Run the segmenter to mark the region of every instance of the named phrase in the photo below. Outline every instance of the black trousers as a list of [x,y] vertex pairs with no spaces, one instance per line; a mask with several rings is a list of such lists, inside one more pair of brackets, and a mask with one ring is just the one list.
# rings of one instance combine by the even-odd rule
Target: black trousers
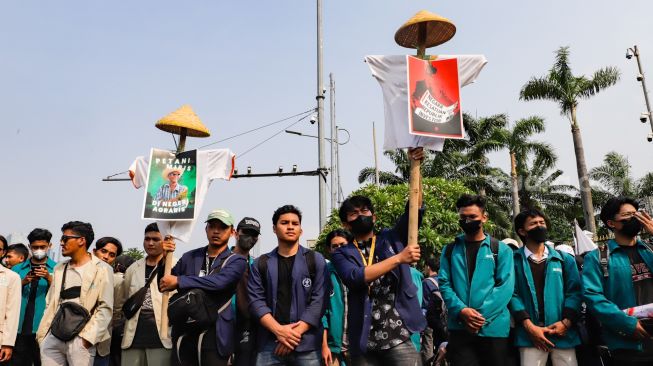
[[451,330],[447,347],[447,358],[450,362],[452,366],[502,366],[515,365],[509,343],[508,338],[482,337],[471,334],[466,331]]
[[36,335],[34,334],[27,335],[23,334],[18,334],[15,343],[11,359],[8,364],[19,366],[41,366],[40,353],[40,349],[36,339]]

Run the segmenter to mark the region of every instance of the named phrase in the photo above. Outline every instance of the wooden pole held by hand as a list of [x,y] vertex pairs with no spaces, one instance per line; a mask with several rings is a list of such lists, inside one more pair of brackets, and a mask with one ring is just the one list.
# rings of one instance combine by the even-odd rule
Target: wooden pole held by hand
[[[160,329],[160,336],[162,339],[168,337],[169,321],[167,312],[169,303],[170,293],[171,292],[167,291],[162,294],[161,326]],[[171,273],[173,261],[173,252],[166,252],[165,257],[164,276],[170,275]],[[178,154],[184,151],[187,134],[187,128],[182,128],[181,131],[179,144],[178,144],[176,153]],[[167,240],[170,236],[165,236]]]

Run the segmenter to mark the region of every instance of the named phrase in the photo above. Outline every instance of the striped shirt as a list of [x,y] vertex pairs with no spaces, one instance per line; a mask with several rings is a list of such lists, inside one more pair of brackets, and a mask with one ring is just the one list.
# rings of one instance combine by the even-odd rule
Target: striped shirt
[[174,190],[170,191],[170,183],[165,183],[167,184],[162,185],[158,191],[156,195],[155,200],[160,201],[167,201],[173,199],[177,197],[182,193],[187,192],[187,187],[183,185],[178,184]]

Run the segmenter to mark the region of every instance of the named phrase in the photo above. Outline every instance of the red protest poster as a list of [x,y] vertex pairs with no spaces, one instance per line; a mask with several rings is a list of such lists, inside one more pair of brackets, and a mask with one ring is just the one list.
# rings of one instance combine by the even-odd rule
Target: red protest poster
[[437,60],[424,60],[411,56],[407,56],[407,70],[409,103],[408,114],[410,134],[434,137],[458,139],[464,138],[464,133],[460,101],[460,89],[458,75],[458,63],[456,58]]

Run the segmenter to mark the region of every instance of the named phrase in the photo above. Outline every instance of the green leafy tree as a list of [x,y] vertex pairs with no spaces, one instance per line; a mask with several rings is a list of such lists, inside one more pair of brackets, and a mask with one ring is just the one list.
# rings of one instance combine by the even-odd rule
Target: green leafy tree
[[135,260],[143,259],[145,255],[144,251],[136,248],[129,248],[123,252],[123,255],[129,256]]
[[600,188],[596,187],[595,189],[616,196],[629,196],[638,198],[653,195],[653,173],[649,172],[640,179],[636,179],[633,175],[631,165],[626,157],[616,152],[608,152],[603,159],[603,164],[590,170],[590,178],[600,184]]
[[582,99],[588,99],[603,90],[615,84],[620,79],[620,73],[616,67],[606,67],[598,70],[590,77],[573,75],[569,62],[569,47],[562,47],[557,50],[554,64],[546,76],[540,77],[534,77],[523,86],[520,92],[520,99],[525,101],[536,100],[549,100],[558,103],[561,114],[569,118],[574,146],[578,176],[580,184],[580,191],[584,217],[588,229],[596,234],[596,224],[594,218],[594,210],[591,191],[580,130],[577,116],[578,102]]
[[[442,247],[452,241],[457,233],[461,232],[458,223],[458,217],[455,205],[456,200],[464,193],[472,193],[469,189],[459,182],[447,180],[442,178],[424,178],[423,183],[425,212],[418,236],[423,258],[435,253],[439,253]],[[392,227],[400,215],[404,212],[409,192],[407,184],[382,186],[368,185],[355,191],[350,195],[363,195],[369,197],[374,205],[377,218],[376,225],[377,229],[388,227]],[[341,226],[337,211],[334,210],[319,237],[317,247],[320,252],[327,254],[327,248],[324,240],[327,233]],[[494,235],[495,224],[490,223],[484,227]]]

